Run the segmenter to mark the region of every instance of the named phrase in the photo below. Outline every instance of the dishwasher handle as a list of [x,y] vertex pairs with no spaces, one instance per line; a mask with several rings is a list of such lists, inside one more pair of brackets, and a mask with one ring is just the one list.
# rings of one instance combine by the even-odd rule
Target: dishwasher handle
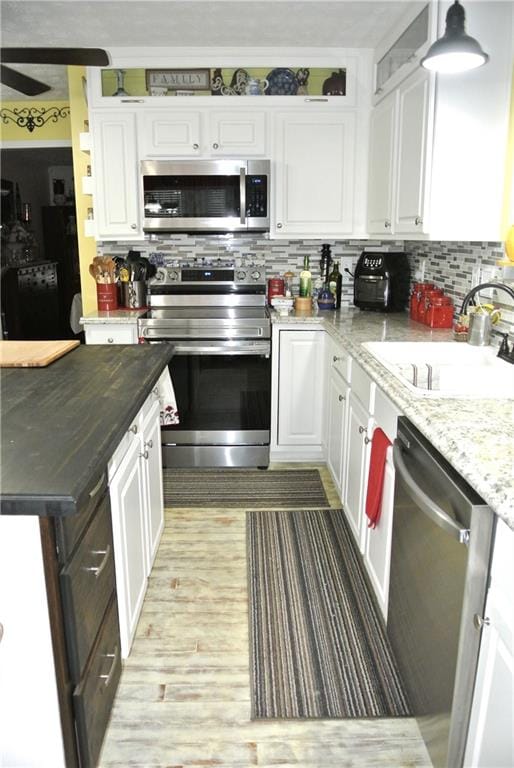
[[437,525],[459,542],[468,545],[470,529],[462,528],[418,486],[411,474],[409,472],[404,461],[399,443],[396,439],[393,445],[393,459],[396,470],[404,482],[409,495],[423,513],[433,521]]

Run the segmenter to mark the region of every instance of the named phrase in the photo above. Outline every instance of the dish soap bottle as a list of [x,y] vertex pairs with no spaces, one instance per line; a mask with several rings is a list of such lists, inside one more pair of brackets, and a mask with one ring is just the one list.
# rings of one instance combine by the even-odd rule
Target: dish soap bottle
[[307,253],[304,258],[304,267],[300,274],[300,282],[299,293],[300,297],[310,297],[312,289],[312,276],[309,267],[309,257]]
[[330,290],[334,296],[335,300],[335,308],[338,309],[341,307],[342,281],[342,276],[339,270],[339,267],[336,261],[334,261],[333,268],[328,278],[328,284]]

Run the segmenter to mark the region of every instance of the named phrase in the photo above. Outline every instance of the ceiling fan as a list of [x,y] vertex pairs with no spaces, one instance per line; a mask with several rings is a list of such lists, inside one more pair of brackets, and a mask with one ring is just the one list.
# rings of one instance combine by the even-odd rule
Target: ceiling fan
[[0,83],[29,96],[36,96],[50,90],[50,86],[15,70],[4,64],[36,64],[94,66],[107,66],[110,62],[109,57],[105,50],[97,48],[2,48],[0,52],[1,63],[0,68]]

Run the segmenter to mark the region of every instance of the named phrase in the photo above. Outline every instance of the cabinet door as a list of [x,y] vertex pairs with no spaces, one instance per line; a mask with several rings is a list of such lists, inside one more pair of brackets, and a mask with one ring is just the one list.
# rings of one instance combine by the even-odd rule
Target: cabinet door
[[140,118],[141,122],[141,158],[176,156],[192,156],[200,154],[200,111],[170,110],[161,112],[143,112]]
[[397,111],[397,93],[392,93],[373,109],[371,116],[370,129],[369,174],[368,191],[368,230],[372,233],[390,233],[392,220],[393,186],[393,173],[395,165],[395,147]]
[[392,446],[387,451],[384,476],[381,509],[379,521],[374,529],[365,527],[365,539],[364,562],[384,618],[387,621],[387,613],[389,582],[394,494],[395,471],[392,456]]
[[324,366],[324,331],[280,331],[280,365],[278,415],[278,445],[322,445]]
[[139,178],[137,164],[136,119],[133,113],[110,112],[92,115],[94,196],[94,209],[95,227],[98,238],[103,240],[110,239],[142,237],[139,210]]
[[396,197],[394,227],[394,234],[410,234],[426,232],[425,219],[425,189],[427,178],[429,123],[431,107],[431,82],[429,72],[420,71],[407,79],[400,87],[398,93],[398,151]]
[[141,447],[139,440],[134,440],[110,483],[114,551],[120,626],[121,650],[123,659],[128,656],[135,632],[147,585],[147,564],[145,540],[144,502],[142,496],[143,483],[140,456]]
[[348,430],[347,453],[345,461],[345,471],[343,487],[343,504],[345,513],[360,551],[363,552],[366,528],[364,520],[365,497],[370,451],[366,436],[372,432],[373,423],[372,419],[351,391],[348,403]]
[[321,235],[351,233],[353,228],[355,129],[355,114],[351,112],[313,112],[308,110],[301,113],[283,113],[278,115],[276,121],[276,156],[275,171],[276,201],[275,231],[280,234],[317,234]]
[[145,512],[146,545],[147,553],[147,573],[150,573],[155,557],[164,525],[164,513],[161,440],[160,425],[160,405],[156,399],[144,419],[141,430]]
[[329,410],[328,429],[328,453],[327,462],[337,489],[340,495],[346,434],[346,405],[349,392],[349,386],[333,368],[330,372],[328,406]]
[[209,111],[209,145],[204,149],[213,155],[225,156],[229,155],[244,158],[252,156],[262,156],[266,154],[266,114],[262,112],[231,110]]

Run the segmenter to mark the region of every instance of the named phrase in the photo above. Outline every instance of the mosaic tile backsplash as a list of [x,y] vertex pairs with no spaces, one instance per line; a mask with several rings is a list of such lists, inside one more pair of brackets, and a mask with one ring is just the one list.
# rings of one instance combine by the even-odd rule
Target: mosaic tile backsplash
[[[185,235],[172,235],[160,237],[153,236],[144,242],[98,243],[98,253],[125,255],[130,248],[140,251],[144,256],[158,260],[162,257],[178,265],[181,261],[231,259],[239,266],[262,267],[266,278],[292,271],[296,276],[294,286],[297,293],[299,274],[303,267],[305,253],[309,255],[313,282],[320,277],[319,264],[322,243],[330,243],[332,257],[338,261],[343,275],[342,306],[353,306],[353,287],[351,275],[358,259],[364,249],[383,249],[405,251],[409,256],[412,280],[423,279],[434,283],[452,297],[457,312],[466,293],[473,285],[493,279],[505,280],[496,262],[503,257],[503,245],[498,242],[381,241],[377,240],[270,240],[264,236],[234,235],[203,236]],[[502,312],[501,330],[514,331],[514,306],[506,295],[500,297]]]

